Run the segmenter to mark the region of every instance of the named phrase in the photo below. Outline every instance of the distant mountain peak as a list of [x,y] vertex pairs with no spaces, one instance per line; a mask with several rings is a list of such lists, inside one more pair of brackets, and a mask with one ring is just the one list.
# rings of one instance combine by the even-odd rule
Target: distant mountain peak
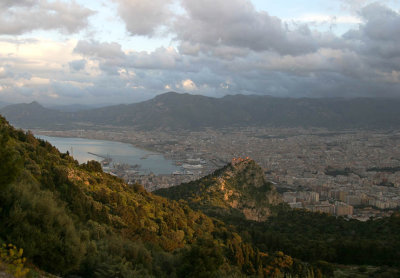
[[158,95],[154,98],[155,100],[160,99],[171,97],[176,97],[182,95],[182,94],[172,91],[168,91],[170,92],[163,93]]
[[31,101],[33,102],[29,103],[30,106],[43,107],[40,103],[36,101]]

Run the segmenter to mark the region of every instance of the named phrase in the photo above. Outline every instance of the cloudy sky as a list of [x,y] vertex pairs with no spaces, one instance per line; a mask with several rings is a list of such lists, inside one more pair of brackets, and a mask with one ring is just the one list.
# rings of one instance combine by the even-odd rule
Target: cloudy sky
[[85,0],[0,0],[0,101],[11,102],[29,102],[35,100],[47,104],[107,104],[135,102],[148,99],[167,91],[173,91],[219,97],[228,94],[253,94],[300,97],[400,97],[400,1],[335,0]]

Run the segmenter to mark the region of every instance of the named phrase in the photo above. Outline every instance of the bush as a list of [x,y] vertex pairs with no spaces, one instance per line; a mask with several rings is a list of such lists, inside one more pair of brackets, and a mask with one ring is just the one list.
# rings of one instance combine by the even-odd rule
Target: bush
[[3,244],[0,248],[0,263],[3,262],[6,266],[6,271],[16,277],[23,277],[27,275],[29,271],[29,269],[24,267],[24,264],[26,260],[27,259],[22,257],[23,253],[23,249],[17,249],[17,247],[11,244]]

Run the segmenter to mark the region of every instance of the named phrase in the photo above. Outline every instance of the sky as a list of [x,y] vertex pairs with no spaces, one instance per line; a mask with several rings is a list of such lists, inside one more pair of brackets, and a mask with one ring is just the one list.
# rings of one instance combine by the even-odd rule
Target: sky
[[285,97],[400,97],[400,1],[335,0],[153,0],[0,0],[0,101],[12,103],[38,101],[44,104],[79,104],[94,105],[139,102],[169,91],[219,97],[229,94],[252,94]]

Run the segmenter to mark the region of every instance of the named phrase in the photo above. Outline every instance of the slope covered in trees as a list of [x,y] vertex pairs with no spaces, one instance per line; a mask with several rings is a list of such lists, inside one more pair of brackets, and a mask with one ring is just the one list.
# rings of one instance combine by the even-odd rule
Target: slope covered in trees
[[[262,252],[272,253],[281,250],[292,257],[317,267],[326,275],[332,275],[337,265],[369,265],[376,266],[378,270],[361,277],[397,277],[400,273],[400,213],[394,213],[391,217],[363,222],[336,217],[325,214],[308,212],[304,210],[292,210],[285,205],[269,201],[274,192],[270,184],[266,183],[261,170],[254,161],[246,159],[239,162],[235,161],[231,164],[202,179],[170,188],[157,190],[153,193],[178,201],[182,199],[187,201],[190,207],[201,210],[207,215],[218,218],[226,224],[234,227],[243,238],[250,242]],[[253,204],[248,206],[262,211],[263,206],[269,210],[269,217],[265,219],[251,219],[236,209],[232,209],[232,201],[238,203]],[[233,199],[225,198],[227,192],[232,193]],[[297,273],[301,272],[301,267],[297,268]],[[386,269],[389,265],[393,269]]]
[[[378,266],[373,269],[373,277],[394,277],[398,276],[400,241],[400,217],[396,214],[389,218],[365,222],[350,221],[325,215],[291,210],[266,199],[275,194],[272,188],[259,173],[259,167],[250,160],[227,166],[202,180],[175,188],[174,194],[168,195],[178,200],[170,200],[148,193],[139,185],[129,186],[119,179],[104,173],[97,162],[90,162],[81,165],[67,154],[61,153],[47,142],[35,138],[32,134],[17,130],[10,126],[4,118],[0,118],[0,244],[11,244],[23,249],[23,254],[28,260],[28,265],[34,265],[47,272],[63,276],[74,275],[82,277],[278,277],[284,275],[295,277],[311,277],[332,276],[337,264],[366,264]],[[268,208],[269,217],[267,221],[254,221],[246,219],[243,209],[260,209],[264,206]],[[0,257],[0,267],[8,257]],[[222,184],[227,190],[220,194]],[[208,199],[203,194],[204,190],[208,190]]]
[[102,172],[98,162],[90,162],[81,165],[67,154],[61,153],[47,142],[36,139],[33,135],[11,127],[4,118],[0,119],[0,244],[11,243],[23,249],[28,261],[50,273],[64,276],[73,275],[84,277],[239,277],[253,275],[260,277],[291,270],[292,259],[282,253],[270,253],[260,252],[236,233],[234,228],[227,226],[222,222],[192,209],[184,202],[171,201],[147,192],[139,185],[129,186],[119,179]]
[[155,192],[156,194],[173,199],[178,200],[182,199],[188,201],[193,208],[200,209],[209,214],[219,214],[227,216],[232,216],[237,215],[249,220],[264,221],[271,215],[271,207],[278,205],[282,201],[272,184],[266,181],[262,168],[249,158],[234,158],[230,164],[199,180],[165,189],[161,189]]

